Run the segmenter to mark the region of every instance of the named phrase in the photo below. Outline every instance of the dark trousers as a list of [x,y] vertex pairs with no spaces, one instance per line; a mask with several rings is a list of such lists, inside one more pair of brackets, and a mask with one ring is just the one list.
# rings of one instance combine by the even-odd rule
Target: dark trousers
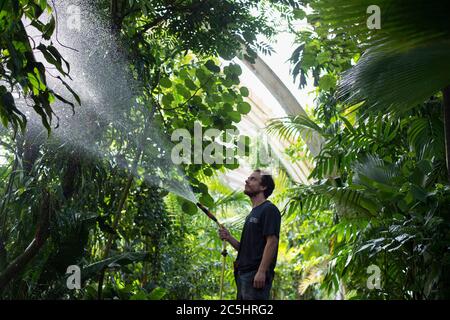
[[263,288],[259,289],[253,287],[253,281],[257,271],[241,272],[239,271],[235,272],[235,279],[237,287],[237,300],[270,300],[270,292],[274,276],[273,272],[267,272],[266,275],[265,285]]

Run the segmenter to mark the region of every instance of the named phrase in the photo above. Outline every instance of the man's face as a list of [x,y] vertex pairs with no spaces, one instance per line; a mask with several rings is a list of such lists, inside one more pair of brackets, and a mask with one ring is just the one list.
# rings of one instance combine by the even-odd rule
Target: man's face
[[255,171],[246,179],[244,193],[250,197],[252,197],[258,194],[259,193],[261,193],[267,188],[261,185],[262,180],[261,177],[261,173]]

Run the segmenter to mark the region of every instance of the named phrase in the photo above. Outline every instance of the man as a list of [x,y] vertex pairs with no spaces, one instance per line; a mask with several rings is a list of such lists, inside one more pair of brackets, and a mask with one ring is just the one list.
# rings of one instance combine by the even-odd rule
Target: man
[[237,300],[268,300],[273,279],[277,256],[281,217],[278,208],[267,199],[273,192],[275,185],[271,175],[266,174],[257,168],[245,181],[245,189],[244,193],[249,196],[253,207],[250,213],[246,218],[245,224],[242,233],[240,242],[233,237],[226,228],[219,229],[219,235],[222,240],[228,241],[238,252],[237,258],[235,262],[235,277],[237,288]]

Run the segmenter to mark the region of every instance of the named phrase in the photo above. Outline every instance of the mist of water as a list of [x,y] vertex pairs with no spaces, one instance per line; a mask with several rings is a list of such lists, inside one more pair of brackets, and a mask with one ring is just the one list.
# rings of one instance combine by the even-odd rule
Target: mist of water
[[[82,106],[76,106],[74,115],[70,106],[56,102],[52,106],[58,119],[59,126],[53,129],[51,140],[70,146],[99,159],[105,159],[154,185],[158,186],[195,203],[196,197],[180,168],[174,165],[170,157],[172,145],[161,132],[161,128],[150,120],[150,109],[147,103],[137,99],[142,88],[149,84],[137,82],[130,74],[129,64],[120,45],[113,38],[108,24],[100,19],[93,4],[88,0],[68,1],[56,2],[57,30],[52,40],[53,44],[70,64],[70,75],[73,80],[65,79],[80,98]],[[41,137],[47,135],[39,117],[23,100],[21,110],[26,114],[29,126]],[[49,86],[62,96],[68,98],[72,97],[71,93],[56,79],[52,75],[58,75],[57,71],[47,64],[49,72],[47,79]],[[73,29],[73,25],[64,23],[70,19],[68,6],[75,6],[79,8],[81,25],[79,29]],[[33,28],[28,26],[27,30],[33,37]],[[37,53],[37,58],[44,63],[44,58]],[[122,153],[125,147],[132,151],[128,153]],[[41,41],[35,35],[35,42]]]

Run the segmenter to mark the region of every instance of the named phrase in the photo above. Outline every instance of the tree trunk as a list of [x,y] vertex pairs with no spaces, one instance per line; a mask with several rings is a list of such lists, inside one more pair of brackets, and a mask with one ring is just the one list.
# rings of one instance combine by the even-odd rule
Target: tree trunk
[[70,199],[79,188],[79,177],[81,173],[81,160],[79,156],[79,152],[76,148],[73,153],[68,155],[68,160],[66,164],[64,172],[61,180],[61,184],[64,196],[66,199]]
[[119,34],[122,27],[123,15],[124,8],[125,4],[122,0],[111,0],[110,3],[111,24],[111,29],[114,35],[118,35]]
[[446,156],[447,174],[448,180],[450,184],[450,86],[447,86],[447,87],[443,89],[443,101],[444,117],[445,139],[445,150]]

